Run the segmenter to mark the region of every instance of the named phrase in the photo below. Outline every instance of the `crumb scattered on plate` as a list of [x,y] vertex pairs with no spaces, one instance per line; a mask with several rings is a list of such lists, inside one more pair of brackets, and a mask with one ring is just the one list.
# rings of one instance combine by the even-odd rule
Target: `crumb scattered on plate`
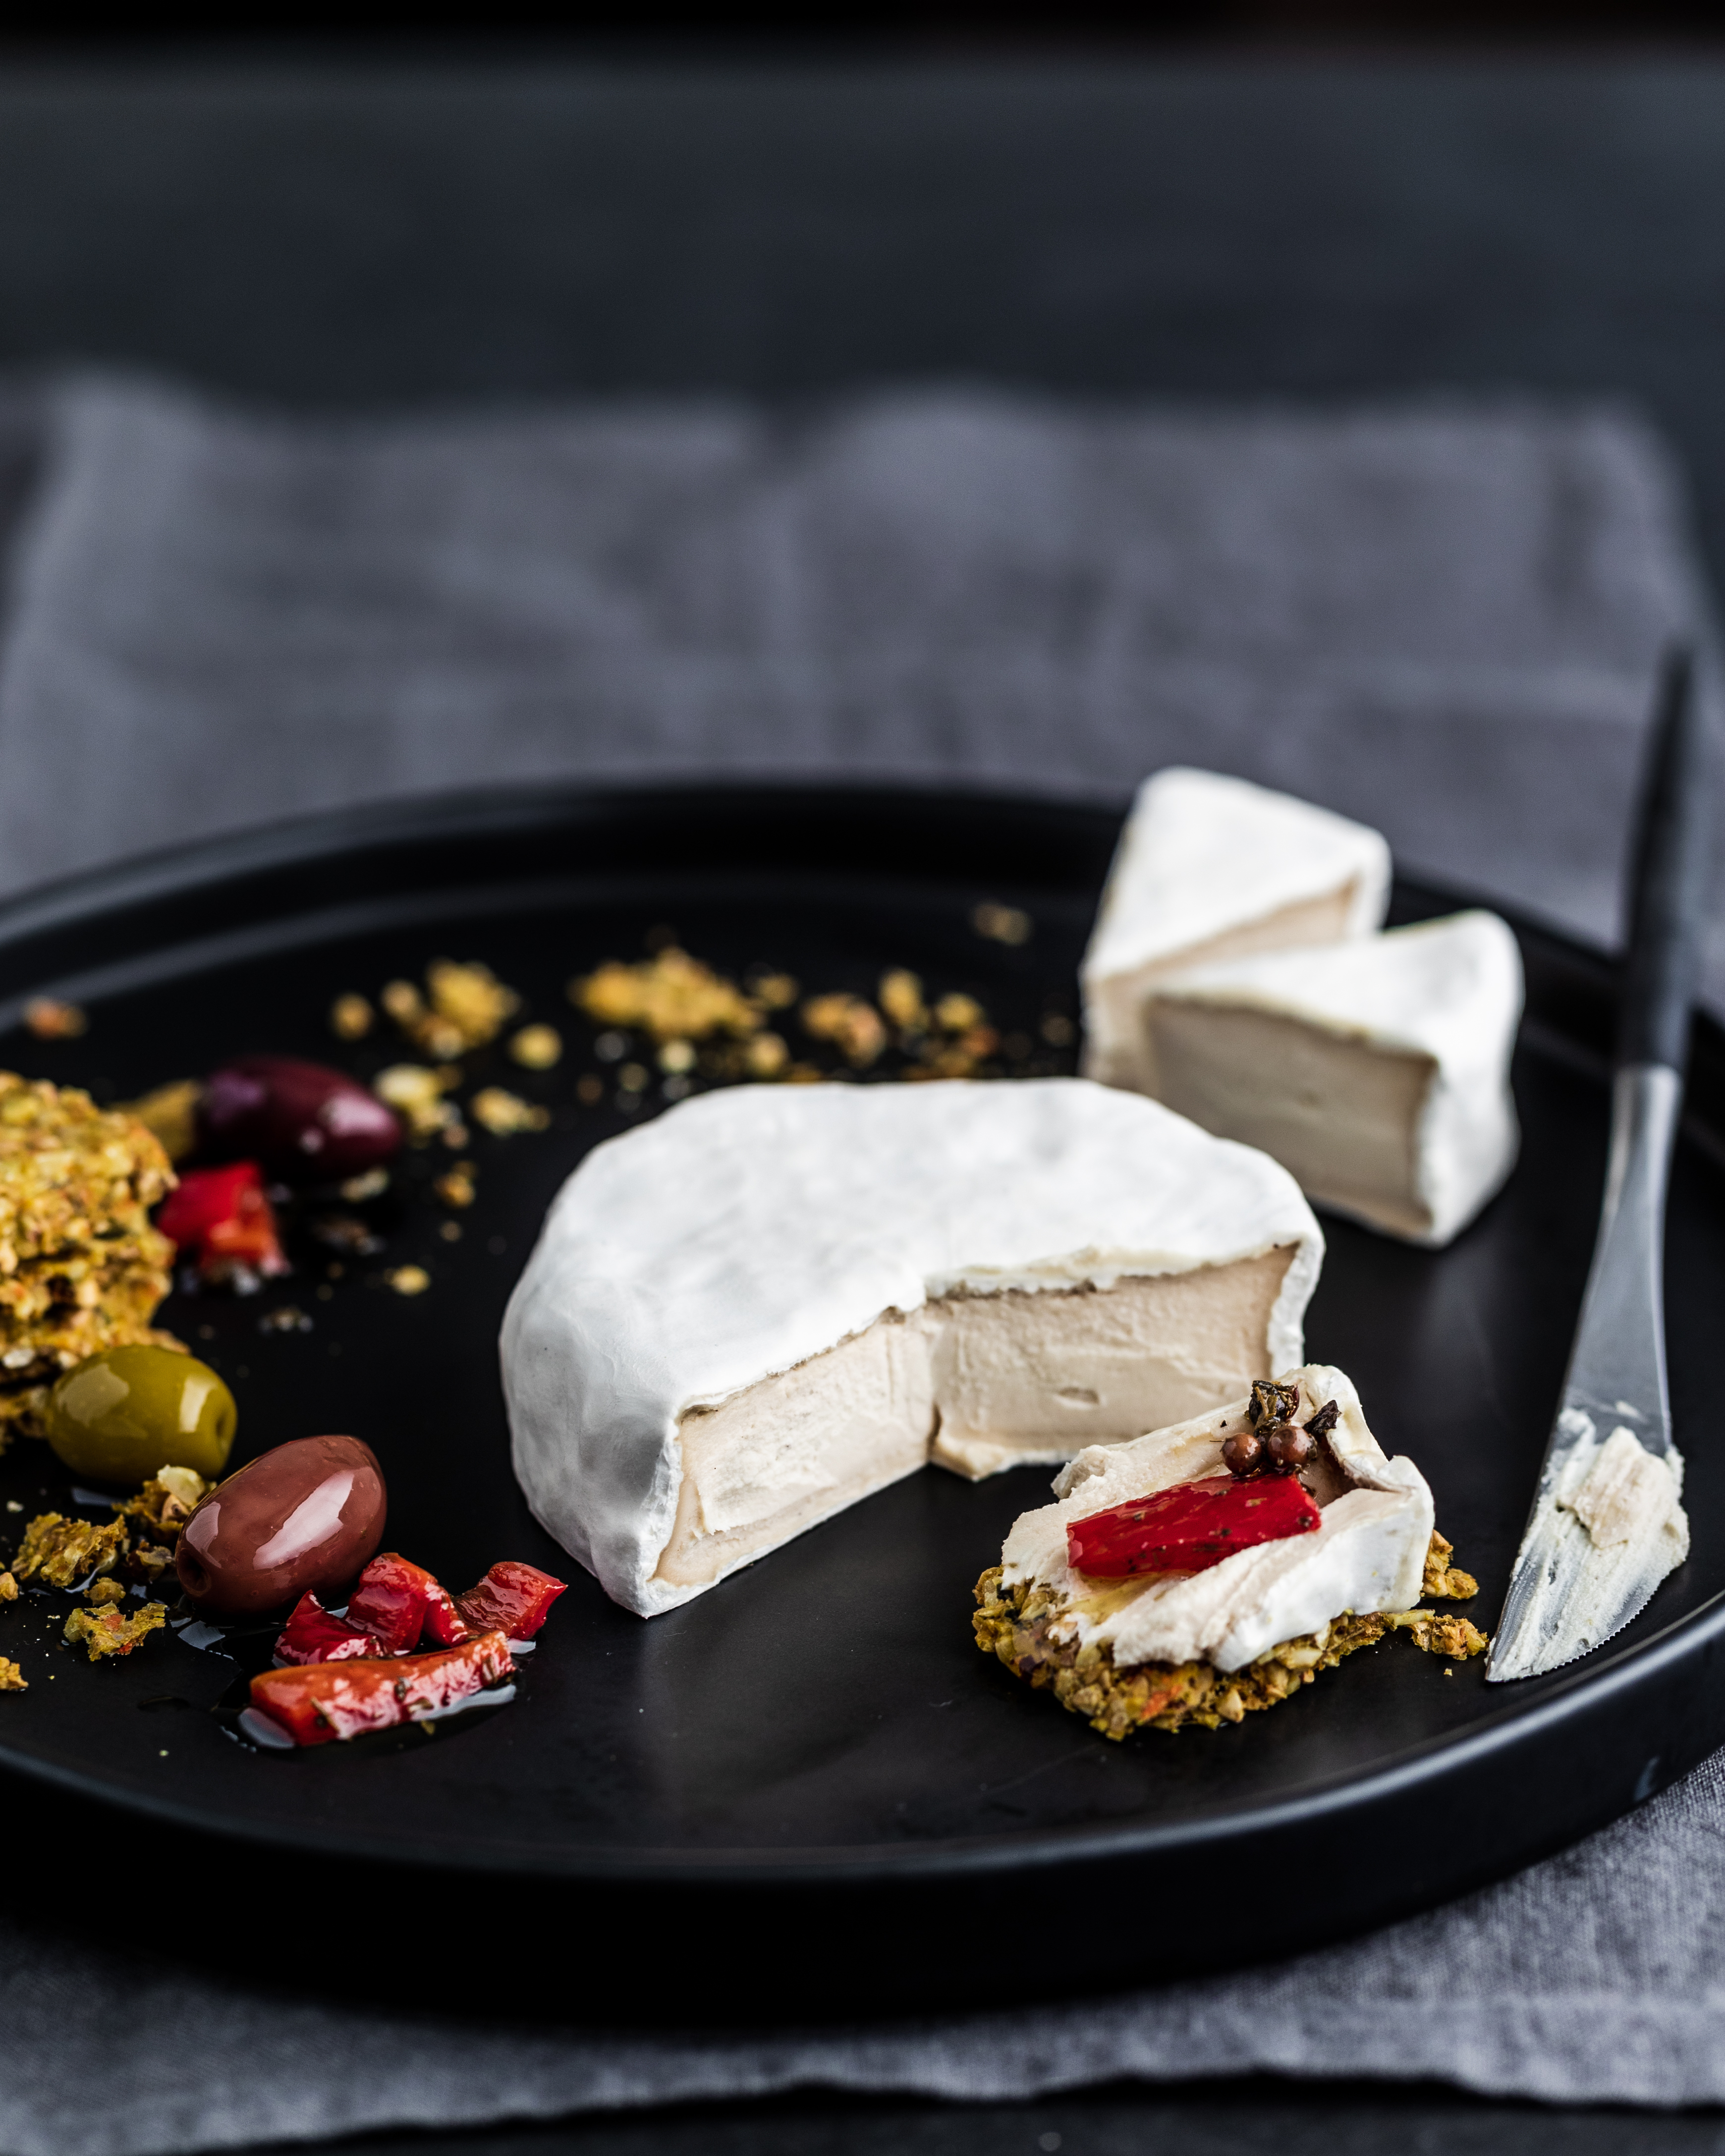
[[79,1037],[87,1030],[88,1021],[85,1013],[75,1004],[47,997],[37,997],[28,1000],[23,1009],[23,1021],[28,1029],[38,1040],[54,1040]]
[[502,1088],[493,1086],[482,1089],[469,1103],[469,1113],[490,1132],[499,1137],[546,1129],[551,1119],[548,1109],[528,1102]]

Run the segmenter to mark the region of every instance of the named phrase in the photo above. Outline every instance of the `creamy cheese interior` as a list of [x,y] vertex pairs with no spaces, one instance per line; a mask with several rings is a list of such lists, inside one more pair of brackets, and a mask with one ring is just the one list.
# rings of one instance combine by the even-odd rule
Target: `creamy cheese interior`
[[685,1410],[678,1424],[682,1472],[675,1520],[655,1577],[673,1588],[696,1588],[932,1460],[969,1477],[1025,1463],[1065,1461],[1088,1445],[1117,1443],[1217,1407],[1251,1377],[1269,1375],[1265,1342],[1295,1248],[1288,1245],[1230,1264],[1062,1291],[937,1296],[908,1317],[895,1312],[823,1354],[750,1386],[714,1408]]
[[1214,1132],[1266,1150],[1288,1168],[1307,1195],[1404,1235],[1422,1238],[1432,1229],[1432,1214],[1421,1188],[1419,1130],[1437,1064],[1435,1057],[1328,1031],[1282,1014],[1152,996],[1145,1005],[1144,1028],[1157,1097]]
[[1257,954],[1339,942],[1350,935],[1363,901],[1362,885],[1354,878],[1319,895],[1284,905],[1218,933],[1163,953],[1128,971],[1097,976],[1087,983],[1087,1025],[1091,1044],[1087,1054],[1086,1074],[1112,1085],[1157,1093],[1142,1029],[1141,1014],[1147,993],[1156,983],[1178,973]]

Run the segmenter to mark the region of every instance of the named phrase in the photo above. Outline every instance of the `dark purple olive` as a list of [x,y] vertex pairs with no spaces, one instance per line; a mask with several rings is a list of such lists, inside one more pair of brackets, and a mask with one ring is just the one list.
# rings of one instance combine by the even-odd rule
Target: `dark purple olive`
[[370,1447],[349,1435],[320,1435],[279,1445],[243,1467],[203,1499],[186,1522],[176,1552],[176,1568],[184,1593],[202,1609],[224,1615],[254,1614],[295,1602],[304,1592],[333,1588],[355,1576],[379,1547],[387,1518],[387,1496],[382,1471]]
[[215,1071],[206,1082],[198,1106],[199,1150],[208,1159],[256,1159],[270,1173],[290,1183],[331,1183],[346,1180],[388,1161],[401,1145],[401,1127],[392,1111],[353,1079],[326,1066],[276,1055],[259,1055],[239,1058]]

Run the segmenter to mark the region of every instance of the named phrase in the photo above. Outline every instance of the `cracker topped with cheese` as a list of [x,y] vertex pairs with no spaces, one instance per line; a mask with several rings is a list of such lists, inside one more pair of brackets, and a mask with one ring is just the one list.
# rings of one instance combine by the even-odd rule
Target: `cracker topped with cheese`
[[516,1474],[537,1517],[619,1603],[647,1616],[686,1601],[816,1522],[932,1460],[972,1477],[1029,1461],[1060,1461],[1209,1411],[1300,1357],[1303,1313],[1322,1262],[1322,1234],[1291,1175],[1262,1153],[1213,1137],[1156,1102],[1076,1079],[1004,1084],[745,1086],[700,1096],[593,1150],[562,1189],[508,1309],[501,1345]]
[[1427,1650],[1464,1659],[1486,1644],[1467,1620],[1415,1609],[1422,1596],[1467,1599],[1476,1584],[1448,1563],[1450,1545],[1435,1533],[1431,1492],[1413,1461],[1383,1453],[1347,1375],[1327,1365],[1291,1368],[1222,1408],[1112,1448],[1086,1449],[1054,1481],[1055,1502],[1021,1515],[976,1591],[978,1645],[1117,1739],[1144,1725],[1173,1731],[1191,1722],[1213,1728],[1286,1698],[1349,1653],[1401,1628]]

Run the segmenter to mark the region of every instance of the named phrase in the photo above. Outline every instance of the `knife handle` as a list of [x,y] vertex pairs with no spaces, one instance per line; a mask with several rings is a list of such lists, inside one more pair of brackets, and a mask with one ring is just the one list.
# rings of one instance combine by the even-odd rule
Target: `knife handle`
[[1681,644],[1668,652],[1662,665],[1655,720],[1648,749],[1630,893],[1629,947],[1620,1021],[1617,1066],[1658,1064],[1682,1071],[1700,962],[1711,863],[1713,784],[1704,700],[1697,694],[1692,652]]

